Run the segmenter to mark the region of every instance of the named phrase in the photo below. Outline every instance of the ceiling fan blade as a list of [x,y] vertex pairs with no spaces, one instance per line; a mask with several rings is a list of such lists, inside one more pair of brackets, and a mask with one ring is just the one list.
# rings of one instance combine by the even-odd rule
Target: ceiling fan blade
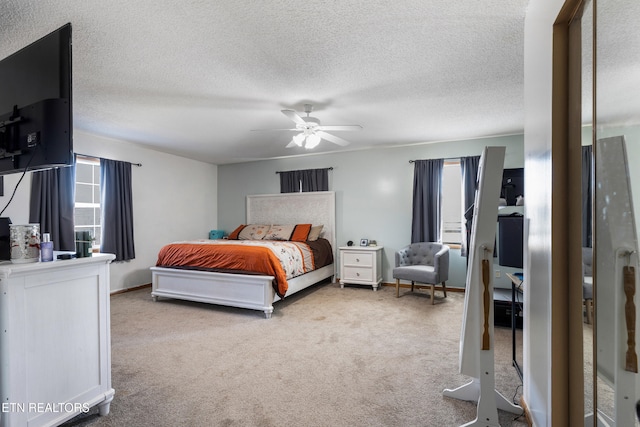
[[296,111],[292,110],[284,109],[286,110],[281,110],[282,113],[293,121],[298,124],[306,125],[306,122],[300,117]]
[[298,146],[296,142],[292,139],[290,143],[286,145],[286,147],[284,148],[289,148]]
[[334,143],[341,146],[345,146],[350,144],[350,142],[345,140],[341,138],[323,131],[316,131],[316,134],[322,138],[326,140]]
[[251,129],[251,131],[258,131],[262,132],[267,131],[301,131],[298,129],[293,128],[295,129]]
[[321,130],[330,131],[357,131],[362,130],[362,126],[358,125],[321,125],[320,128]]

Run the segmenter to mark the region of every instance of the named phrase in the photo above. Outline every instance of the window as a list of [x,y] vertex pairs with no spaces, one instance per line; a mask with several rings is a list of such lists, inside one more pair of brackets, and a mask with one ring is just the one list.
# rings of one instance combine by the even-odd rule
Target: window
[[449,244],[461,244],[463,232],[462,224],[462,178],[459,160],[449,160],[444,163],[442,174],[441,215],[442,224],[441,227],[442,232],[441,237],[442,243]]
[[75,231],[89,231],[94,239],[93,244],[94,248],[99,247],[101,234],[100,215],[100,163],[99,159],[81,156],[77,156],[76,161],[75,205],[74,206]]

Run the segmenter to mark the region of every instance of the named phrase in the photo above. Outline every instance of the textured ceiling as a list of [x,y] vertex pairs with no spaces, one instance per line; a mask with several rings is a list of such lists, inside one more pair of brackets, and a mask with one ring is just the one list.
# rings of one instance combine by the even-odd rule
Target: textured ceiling
[[302,111],[306,102],[316,106],[313,115],[327,125],[360,124],[363,131],[335,133],[352,142],[346,149],[324,141],[313,152],[324,152],[518,133],[523,132],[523,32],[527,0],[408,0],[393,2],[386,0],[318,1],[176,0],[1,0],[0,5],[0,59],[71,21],[73,28],[73,90],[74,126],[79,130],[147,145],[163,151],[218,164],[309,153],[304,148],[285,148],[291,139],[292,132],[250,132],[254,129],[289,128],[293,123],[279,111],[286,108]]

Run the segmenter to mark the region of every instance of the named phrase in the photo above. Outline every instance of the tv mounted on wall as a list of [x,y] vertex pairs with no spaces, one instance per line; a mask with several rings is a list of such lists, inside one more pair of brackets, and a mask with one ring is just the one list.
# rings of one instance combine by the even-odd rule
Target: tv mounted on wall
[[501,195],[506,201],[508,206],[512,206],[516,205],[517,196],[524,196],[524,168],[516,168],[514,169],[504,169],[503,173]]
[[73,163],[72,110],[71,24],[67,24],[0,61],[0,175],[69,165]]

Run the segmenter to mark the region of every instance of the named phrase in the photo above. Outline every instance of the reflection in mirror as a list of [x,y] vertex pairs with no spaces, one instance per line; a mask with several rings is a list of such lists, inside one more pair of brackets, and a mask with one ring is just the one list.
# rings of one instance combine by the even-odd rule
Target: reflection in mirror
[[598,292],[597,297],[598,317],[597,322],[598,417],[607,421],[607,425],[634,426],[638,364],[635,346],[636,338],[636,326],[635,288],[637,265],[637,246],[636,229],[628,170],[628,158],[624,136],[597,139],[596,145],[596,216],[595,220],[597,237],[596,268]]
[[596,109],[595,126],[595,201],[594,220],[595,228],[594,247],[595,271],[596,355],[596,401],[598,425],[610,425],[627,426],[640,425],[636,415],[636,403],[640,396],[640,380],[637,371],[637,352],[636,343],[638,339],[637,317],[638,299],[635,288],[638,281],[637,226],[638,202],[640,198],[640,169],[637,164],[640,157],[640,53],[640,34],[637,30],[637,23],[640,18],[640,3],[636,0],[597,0],[595,18],[597,23],[596,46]]
[[593,137],[593,26],[593,5],[591,1],[585,1],[583,7],[580,20],[581,28],[581,97],[582,115],[581,119],[582,127],[581,146],[582,231],[581,235],[582,257],[582,297],[584,314],[583,319],[583,329],[584,397],[585,425],[593,425],[594,404],[593,335],[594,314],[593,303],[593,261],[592,238],[593,187],[592,183],[593,159],[592,141]]

